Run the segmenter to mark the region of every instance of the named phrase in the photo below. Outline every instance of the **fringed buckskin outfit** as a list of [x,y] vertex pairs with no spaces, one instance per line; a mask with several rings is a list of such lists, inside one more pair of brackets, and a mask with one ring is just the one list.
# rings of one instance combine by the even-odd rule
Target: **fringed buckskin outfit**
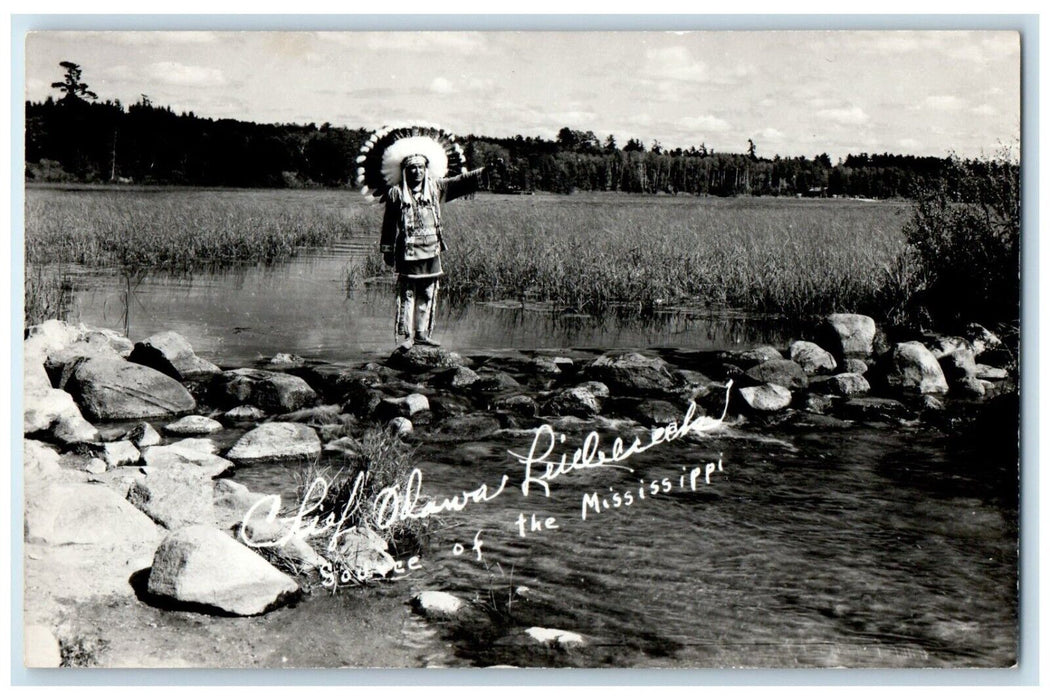
[[[430,176],[426,158],[414,155],[403,159],[401,182],[388,190],[380,244],[385,260],[393,263],[398,276],[395,334],[421,343],[436,344],[430,337],[433,331],[435,309],[440,279],[443,275],[440,254],[448,248],[443,237],[441,204],[477,191],[482,168],[449,178],[434,178]],[[423,165],[423,177],[416,188],[410,188],[403,171],[412,162]]]

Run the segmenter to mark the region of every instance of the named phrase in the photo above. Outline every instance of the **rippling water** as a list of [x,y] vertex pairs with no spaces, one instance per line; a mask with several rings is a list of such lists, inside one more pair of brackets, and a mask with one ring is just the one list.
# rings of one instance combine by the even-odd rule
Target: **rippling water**
[[[417,575],[389,586],[392,596],[440,588],[498,612],[484,625],[415,622],[400,635],[422,664],[743,667],[850,666],[900,667],[1005,666],[1015,662],[1017,646],[1017,432],[948,432],[929,425],[854,425],[849,428],[751,423],[729,427],[707,437],[662,445],[628,461],[632,471],[605,469],[567,475],[553,482],[550,497],[521,495],[522,468],[507,451],[526,452],[532,439],[527,433],[474,442],[425,443],[416,448],[427,494],[449,496],[509,477],[509,486],[498,498],[443,518]],[[347,298],[342,286],[343,266],[352,250],[336,250],[281,265],[182,279],[154,276],[136,290],[131,309],[132,339],[170,328],[182,332],[201,355],[225,365],[239,365],[283,351],[326,360],[362,359],[387,353],[392,342],[390,291],[384,289]],[[446,344],[463,351],[497,348],[722,348],[788,340],[790,331],[769,321],[678,313],[645,326],[475,305],[440,320]],[[115,278],[81,277],[80,316],[88,324],[120,326],[120,285]],[[329,639],[340,639],[334,623],[358,600],[351,591],[311,598],[299,606]],[[585,648],[555,652],[522,645],[514,633],[532,625],[576,631],[591,641]],[[581,519],[583,496],[634,493],[666,478],[671,490]],[[290,496],[294,486],[285,468],[239,469],[234,478],[258,490],[279,490]],[[554,518],[558,528],[519,536],[518,515]],[[720,459],[724,468],[694,490],[688,487],[690,470]],[[566,449],[579,447],[583,434],[567,430]],[[520,585],[530,590],[507,606],[508,595]],[[479,532],[483,560],[470,548]],[[602,441],[607,446],[618,433],[605,429]]]

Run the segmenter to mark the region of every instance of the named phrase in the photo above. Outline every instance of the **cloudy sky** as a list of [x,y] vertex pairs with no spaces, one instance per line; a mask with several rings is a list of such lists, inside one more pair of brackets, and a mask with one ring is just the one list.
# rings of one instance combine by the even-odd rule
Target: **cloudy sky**
[[1020,39],[1013,32],[897,31],[710,32],[439,32],[365,33],[343,32],[54,32],[29,34],[26,43],[26,94],[31,101],[59,95],[49,84],[63,77],[58,62],[69,59],[83,66],[83,79],[101,98],[133,103],[144,93],[156,104],[208,117],[376,128],[390,121],[419,120],[436,123],[454,132],[502,136],[519,134],[553,137],[562,126],[614,135],[621,146],[631,137],[672,147],[705,144],[719,151],[743,152],[752,138],[760,156],[891,152],[941,156],[990,154],[1018,142],[1020,131]]

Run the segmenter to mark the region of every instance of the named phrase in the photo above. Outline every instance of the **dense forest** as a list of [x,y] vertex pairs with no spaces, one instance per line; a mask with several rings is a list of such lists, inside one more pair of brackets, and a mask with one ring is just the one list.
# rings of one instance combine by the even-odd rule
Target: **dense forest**
[[[100,101],[81,79],[80,66],[64,61],[65,81],[52,84],[62,97],[26,103],[26,181],[53,181],[236,187],[351,187],[356,169],[355,156],[370,131],[323,124],[263,124],[227,119],[210,119],[153,105],[147,96],[128,106],[112,100]],[[619,147],[612,134],[603,140],[593,133],[564,127],[554,140],[532,137],[494,138],[472,134],[463,139],[469,164],[502,163],[488,172],[484,187],[495,192],[548,191],[562,193],[585,190],[729,196],[743,195],[838,196],[879,198],[910,197],[951,176],[950,159],[887,154],[853,154],[833,165],[829,156],[760,158],[751,140],[745,153],[718,152],[704,144],[686,149],[663,149],[657,141],[647,147],[636,138]]]

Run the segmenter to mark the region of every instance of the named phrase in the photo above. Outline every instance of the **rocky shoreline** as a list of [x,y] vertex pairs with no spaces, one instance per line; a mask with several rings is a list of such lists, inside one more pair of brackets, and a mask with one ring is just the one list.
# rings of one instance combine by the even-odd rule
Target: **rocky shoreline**
[[[437,347],[400,348],[382,362],[315,363],[282,353],[253,367],[221,368],[198,356],[181,336],[169,331],[135,342],[112,331],[49,321],[28,329],[24,343],[25,614],[26,666],[115,665],[97,646],[119,632],[102,622],[88,636],[67,621],[87,609],[128,607],[155,629],[166,612],[221,618],[291,615],[327,562],[304,538],[263,517],[245,517],[267,494],[255,493],[228,475],[257,464],[300,465],[357,454],[364,431],[378,427],[408,443],[452,442],[528,432],[545,422],[562,430],[604,430],[641,433],[679,419],[690,400],[715,417],[724,411],[744,421],[807,421],[831,428],[862,422],[888,426],[940,418],[949,403],[984,406],[1009,400],[1016,416],[1017,364],[999,339],[980,326],[969,326],[963,336],[934,336],[890,340],[869,316],[835,313],[814,326],[811,337],[784,348],[763,347],[717,353],[683,350],[488,354],[468,357]],[[365,526],[342,533],[338,545],[356,580],[388,577],[396,566],[385,541]],[[409,600],[381,600],[382,614],[415,614],[423,620],[468,619],[478,613],[465,601],[442,591],[414,591]],[[522,643],[562,651],[588,642],[571,631],[532,627],[515,632]],[[197,665],[195,653],[174,651],[163,665]],[[149,665],[159,658],[155,649],[118,665]],[[231,651],[222,666],[251,666]],[[368,658],[340,660],[339,665],[372,665]]]

